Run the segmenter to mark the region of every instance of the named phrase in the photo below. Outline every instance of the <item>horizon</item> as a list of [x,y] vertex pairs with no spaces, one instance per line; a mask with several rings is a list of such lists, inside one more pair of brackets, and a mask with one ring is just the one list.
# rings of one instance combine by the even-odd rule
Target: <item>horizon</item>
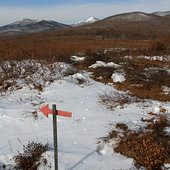
[[170,11],[168,7],[170,6],[170,0],[150,0],[149,2],[146,0],[119,0],[119,3],[115,0],[111,1],[112,0],[107,0],[103,2],[100,0],[72,0],[71,2],[68,0],[64,0],[61,2],[54,0],[31,0],[27,1],[21,0],[5,0],[7,1],[0,0],[0,27],[17,21],[20,21],[26,18],[36,20],[40,19],[49,20],[53,20],[61,23],[70,25],[87,19],[91,17],[94,17],[98,19],[103,19],[110,16],[124,13],[133,12],[137,11],[146,13],[159,12]]
[[[151,14],[155,12],[170,12],[168,11],[154,11],[147,13],[148,12],[138,11],[131,11],[133,12],[128,12],[115,14],[112,16],[117,15],[128,13],[141,12],[142,13]],[[101,20],[107,18],[108,17],[110,16],[105,17],[105,18],[101,18],[101,19],[94,16],[90,16],[92,17],[82,19],[82,20],[77,21],[73,23],[68,24],[66,23],[62,23],[65,24],[70,25],[74,24],[87,20],[91,18],[95,18]],[[35,18],[37,19],[29,18],[22,18],[24,19],[14,21],[11,23],[6,24],[6,25],[16,23],[14,22],[22,21],[27,19],[34,20],[40,20],[40,21],[45,19],[41,18]],[[48,21],[56,21],[54,20],[49,20],[51,19],[47,20]],[[58,22],[57,20],[56,22]]]

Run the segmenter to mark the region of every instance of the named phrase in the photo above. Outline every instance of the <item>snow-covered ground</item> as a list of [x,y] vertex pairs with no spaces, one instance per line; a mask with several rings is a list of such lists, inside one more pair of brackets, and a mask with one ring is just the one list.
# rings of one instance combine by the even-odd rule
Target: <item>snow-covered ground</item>
[[[147,118],[152,116],[147,114],[149,111],[159,112],[160,106],[162,106],[168,110],[170,109],[170,104],[166,103],[146,101],[145,103],[134,103],[129,105],[125,105],[124,109],[117,108],[113,111],[106,110],[106,108],[98,103],[99,95],[104,92],[117,91],[112,87],[95,81],[91,79],[88,73],[84,72],[80,72],[73,75],[56,80],[49,85],[47,83],[42,93],[40,93],[26,86],[23,88],[12,92],[8,92],[4,95],[0,96],[0,164],[14,165],[13,156],[17,155],[18,151],[22,152],[22,145],[26,145],[30,141],[36,141],[44,143],[49,143],[52,148],[53,144],[52,117],[50,114],[48,119],[38,110],[47,104],[51,107],[55,103],[58,109],[72,112],[72,118],[61,117],[57,117],[58,121],[58,134],[59,166],[59,170],[100,170],[135,169],[133,165],[133,160],[116,153],[112,149],[111,145],[104,145],[99,152],[95,151],[98,149],[97,140],[99,138],[107,135],[108,131],[113,128],[113,124],[118,123],[116,122],[126,123],[130,128],[137,129],[146,123],[139,121],[142,117]],[[40,165],[39,170],[43,170],[54,169],[53,160],[53,150],[45,153],[43,155],[47,160],[47,166]],[[84,78],[84,84],[80,84],[77,82],[77,78]],[[36,121],[32,113],[37,111],[38,115],[38,119]],[[10,165],[6,167],[10,170]]]
[[102,61],[96,61],[96,63],[88,67],[91,68],[104,67],[110,67],[117,68],[121,67],[121,66],[113,62],[106,63]]

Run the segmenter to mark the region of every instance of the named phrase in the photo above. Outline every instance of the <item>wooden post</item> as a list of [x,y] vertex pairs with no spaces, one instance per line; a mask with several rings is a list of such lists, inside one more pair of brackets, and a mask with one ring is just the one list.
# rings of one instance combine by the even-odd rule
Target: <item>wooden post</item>
[[58,150],[57,147],[58,149],[57,142],[57,121],[56,116],[57,118],[56,113],[56,105],[53,104],[53,132],[54,146],[54,158],[55,170],[58,170]]

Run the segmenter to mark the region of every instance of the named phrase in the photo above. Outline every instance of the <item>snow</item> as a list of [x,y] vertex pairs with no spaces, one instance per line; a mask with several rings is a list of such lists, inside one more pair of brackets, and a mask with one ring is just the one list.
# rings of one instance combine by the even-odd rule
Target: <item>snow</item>
[[84,21],[85,22],[92,23],[97,21],[99,20],[94,17],[91,17]]
[[167,11],[163,12],[156,12],[152,13],[152,14],[160,16],[169,16],[170,15],[170,11]]
[[94,17],[91,17],[87,19],[82,21],[77,22],[74,24],[72,24],[73,27],[78,26],[84,25],[88,24],[93,23],[99,20],[100,19],[98,19]]
[[[57,109],[72,112],[72,118],[61,117],[57,116],[58,126],[58,145],[59,167],[60,170],[92,170],[127,169],[134,168],[133,160],[116,153],[112,150],[110,143],[106,144],[99,148],[99,147],[96,143],[98,138],[108,135],[108,130],[113,127],[109,123],[124,122],[131,128],[135,129],[145,125],[145,123],[140,121],[141,117],[149,118],[151,117],[147,113],[162,106],[168,110],[170,109],[169,103],[155,102],[146,101],[146,103],[131,104],[124,107],[124,109],[117,108],[113,111],[106,110],[105,107],[99,104],[98,99],[101,92],[117,91],[112,87],[93,80],[87,72],[81,72],[67,77],[57,76],[61,79],[56,79],[53,83],[45,85],[43,92],[39,93],[39,92],[26,86],[21,89],[1,95],[0,100],[0,164],[7,164],[9,168],[15,165],[13,160],[13,156],[17,155],[18,151],[22,152],[22,145],[26,145],[30,141],[36,141],[44,143],[44,144],[48,142],[51,147],[53,147],[52,114],[47,119],[39,110],[39,109],[49,103],[49,108],[51,108],[53,103],[57,105]],[[47,159],[47,165],[41,164],[38,169],[43,170],[54,170],[53,150],[43,153],[43,157]],[[75,78],[88,79],[89,83],[82,86],[74,82]],[[38,118],[36,121],[32,113],[33,111],[37,111]],[[71,67],[63,64],[63,68]],[[143,104],[151,106],[149,107],[143,107]],[[111,141],[113,145],[115,141]]]
[[13,22],[15,23],[8,24],[11,25],[24,25],[22,26],[29,24],[34,24],[39,22],[43,20],[40,19],[36,20],[28,19],[22,19],[24,20]]
[[[150,60],[154,60],[163,61],[169,61],[170,57],[170,56],[137,56],[137,58],[142,58]],[[125,56],[123,57],[129,59],[127,58],[132,59],[134,58],[131,56]]]
[[76,24],[80,24],[91,23],[98,21],[99,20],[94,17],[91,17],[87,19],[82,21],[77,22]]
[[106,63],[102,61],[96,61],[96,63],[88,67],[91,68],[104,67],[111,67],[118,68],[121,66],[113,62]]
[[111,77],[114,83],[115,82],[120,82],[120,83],[126,80],[123,74],[119,73],[113,73]]
[[152,17],[148,14],[147,14],[140,12],[134,12],[132,13],[128,13],[120,15],[117,15],[110,18],[110,20],[126,21],[134,22],[141,21],[149,21],[151,18]]
[[86,58],[84,57],[72,56],[71,55],[70,59],[75,62],[82,61]]

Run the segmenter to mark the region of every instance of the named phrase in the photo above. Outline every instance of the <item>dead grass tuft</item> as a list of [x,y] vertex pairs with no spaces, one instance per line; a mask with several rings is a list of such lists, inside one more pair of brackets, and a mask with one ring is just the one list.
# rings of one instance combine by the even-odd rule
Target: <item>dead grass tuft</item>
[[29,141],[27,145],[23,145],[23,151],[25,152],[21,153],[19,152],[17,156],[14,157],[15,163],[16,161],[16,165],[15,167],[17,170],[22,169],[27,170],[25,169],[33,170],[37,170],[38,166],[39,166],[40,162],[38,162],[40,159],[42,154],[48,150],[49,150],[49,148],[48,144],[45,144],[45,145],[41,143],[37,142],[31,142]]

